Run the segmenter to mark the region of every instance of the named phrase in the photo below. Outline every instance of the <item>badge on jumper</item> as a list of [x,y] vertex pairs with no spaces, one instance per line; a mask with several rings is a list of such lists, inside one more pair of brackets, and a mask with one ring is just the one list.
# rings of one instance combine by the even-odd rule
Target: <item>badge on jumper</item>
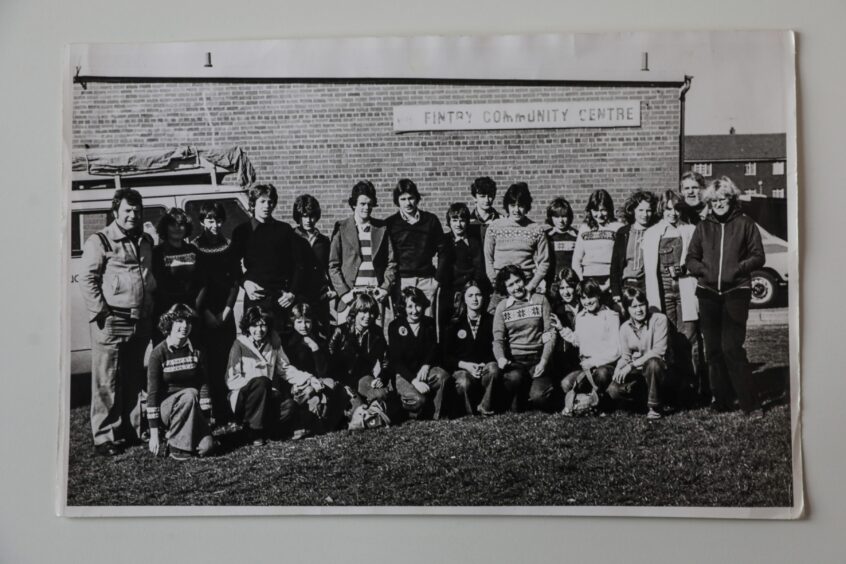
[[408,331],[406,327],[400,327],[398,332],[399,332],[400,335],[404,337],[408,335]]
[[467,332],[463,329],[462,329],[458,331],[457,335],[459,339],[465,339],[467,336]]

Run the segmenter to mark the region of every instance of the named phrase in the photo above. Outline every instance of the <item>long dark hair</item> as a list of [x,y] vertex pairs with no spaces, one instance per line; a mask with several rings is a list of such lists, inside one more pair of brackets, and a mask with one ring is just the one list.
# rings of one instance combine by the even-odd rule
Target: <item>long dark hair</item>
[[598,225],[591,212],[605,206],[609,217],[608,222],[615,221],[615,212],[612,198],[606,190],[599,189],[592,192],[588,199],[585,210],[585,222],[591,230],[597,229]]
[[471,278],[462,287],[459,294],[456,295],[455,300],[453,314],[450,320],[451,323],[458,323],[467,313],[467,307],[464,298],[466,291],[473,287],[478,288],[481,293],[483,298],[482,307],[482,312],[484,312],[489,296],[484,287],[480,282],[475,279]]

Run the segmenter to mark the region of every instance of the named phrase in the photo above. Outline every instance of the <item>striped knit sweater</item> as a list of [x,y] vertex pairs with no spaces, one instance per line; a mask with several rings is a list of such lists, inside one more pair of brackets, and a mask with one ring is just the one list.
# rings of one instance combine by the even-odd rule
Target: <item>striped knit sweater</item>
[[146,410],[148,419],[151,427],[157,425],[160,417],[160,405],[168,396],[187,388],[194,388],[199,390],[200,396],[200,405],[202,409],[210,409],[211,407],[204,357],[198,349],[194,348],[190,340],[180,347],[172,347],[166,339],[153,348],[148,363],[147,404]]

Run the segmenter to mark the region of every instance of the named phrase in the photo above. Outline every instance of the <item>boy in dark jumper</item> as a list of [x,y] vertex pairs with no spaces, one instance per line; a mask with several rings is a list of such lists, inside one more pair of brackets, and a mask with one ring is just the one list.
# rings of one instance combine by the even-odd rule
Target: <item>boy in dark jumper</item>
[[287,334],[288,310],[293,304],[297,295],[303,293],[303,265],[302,246],[292,228],[286,223],[275,219],[272,215],[278,200],[276,188],[271,184],[251,186],[248,193],[251,219],[235,228],[232,237],[232,246],[238,261],[243,260],[245,272],[241,283],[245,291],[244,311],[255,305],[266,307],[273,316],[274,328],[280,335]]
[[482,284],[481,289],[489,294],[489,284],[486,276],[481,244],[477,239],[468,234],[470,211],[464,203],[453,203],[447,211],[446,220],[450,233],[446,235],[442,252],[439,256],[437,278],[440,286],[438,320],[441,330],[447,326],[462,300],[462,290],[468,281],[475,280]]
[[[416,185],[413,181],[404,178],[399,181],[393,192],[393,201],[399,209],[397,213],[387,218],[386,222],[395,253],[399,273],[400,283],[396,288],[397,292],[409,286],[419,288],[433,305],[438,287],[433,259],[441,254],[445,238],[442,226],[438,218],[434,214],[418,209],[421,197]],[[427,309],[427,314],[432,314],[431,309]]]

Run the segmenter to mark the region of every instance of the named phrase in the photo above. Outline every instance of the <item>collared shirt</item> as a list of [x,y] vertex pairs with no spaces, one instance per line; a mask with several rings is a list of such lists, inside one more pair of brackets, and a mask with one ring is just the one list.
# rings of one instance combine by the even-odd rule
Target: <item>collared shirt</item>
[[416,209],[414,213],[409,215],[400,208],[399,213],[403,220],[412,225],[416,224],[420,219],[420,214],[419,209]]

